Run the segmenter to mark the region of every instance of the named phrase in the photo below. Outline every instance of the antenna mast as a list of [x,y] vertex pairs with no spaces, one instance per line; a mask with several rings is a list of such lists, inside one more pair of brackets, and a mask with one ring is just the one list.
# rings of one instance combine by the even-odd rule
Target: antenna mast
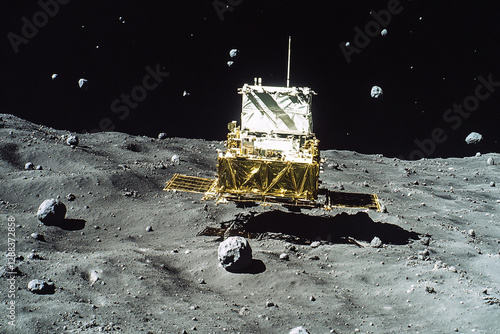
[[288,54],[288,58],[287,75],[287,87],[289,87],[290,79],[290,68],[291,50],[291,36],[289,36]]

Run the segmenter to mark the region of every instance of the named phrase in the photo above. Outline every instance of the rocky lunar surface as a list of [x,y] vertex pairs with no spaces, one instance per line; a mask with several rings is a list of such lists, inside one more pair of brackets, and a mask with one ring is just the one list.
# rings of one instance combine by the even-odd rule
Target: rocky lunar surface
[[[7,268],[7,258],[3,256],[2,292],[9,288],[10,271],[15,273],[15,328],[7,323],[9,299],[4,291],[0,333],[289,333],[293,328],[313,333],[495,333],[500,312],[500,230],[498,215],[500,195],[495,183],[499,176],[499,154],[485,152],[472,157],[410,161],[345,151],[330,150],[321,152],[325,160],[322,186],[334,190],[377,193],[387,212],[335,208],[331,211],[316,209],[289,210],[281,206],[258,206],[240,207],[201,200],[200,194],[161,191],[165,183],[175,173],[212,178],[216,176],[216,149],[223,149],[223,143],[198,139],[137,137],[119,133],[78,134],[78,145],[67,145],[66,140],[71,133],[33,124],[6,114],[0,114],[0,213],[2,233],[1,250],[8,254],[7,223],[15,218],[15,269]],[[246,270],[231,273],[218,264],[218,247],[225,237],[243,235],[250,243],[254,260]],[[68,210],[62,223],[46,226],[37,219],[37,211],[43,200],[59,197]],[[50,286],[50,293],[33,293],[33,279]],[[29,161],[41,169],[24,168]]]

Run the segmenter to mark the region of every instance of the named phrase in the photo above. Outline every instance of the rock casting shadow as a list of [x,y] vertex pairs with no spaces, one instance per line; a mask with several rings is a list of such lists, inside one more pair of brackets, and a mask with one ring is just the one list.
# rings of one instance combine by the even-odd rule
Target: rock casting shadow
[[255,259],[252,259],[252,263],[248,267],[238,270],[228,270],[229,272],[239,274],[258,274],[263,273],[266,269],[266,267],[263,261]]
[[403,245],[408,244],[410,240],[419,240],[419,233],[408,231],[396,225],[378,222],[374,222],[367,213],[359,212],[354,215],[344,213],[334,216],[327,217],[323,216],[311,216],[275,210],[273,211],[251,216],[242,224],[245,231],[252,234],[273,233],[279,233],[291,236],[296,243],[306,244],[312,241],[324,241],[334,243],[348,243],[348,237],[369,242],[376,236],[381,239],[384,244],[388,244]]
[[56,226],[62,229],[69,231],[81,230],[85,227],[86,221],[82,219],[65,219],[55,224],[52,224],[52,226]]

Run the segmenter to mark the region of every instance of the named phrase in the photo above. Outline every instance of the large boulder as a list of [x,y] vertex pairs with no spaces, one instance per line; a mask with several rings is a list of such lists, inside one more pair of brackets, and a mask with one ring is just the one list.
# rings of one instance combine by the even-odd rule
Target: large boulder
[[54,225],[64,221],[67,210],[65,204],[58,199],[47,199],[40,205],[37,212],[37,216],[38,220],[42,222],[45,225]]
[[252,263],[252,250],[248,242],[245,238],[238,236],[234,236],[228,238],[222,242],[219,246],[218,251],[218,259],[220,263],[226,270],[231,271],[238,271],[247,267]]

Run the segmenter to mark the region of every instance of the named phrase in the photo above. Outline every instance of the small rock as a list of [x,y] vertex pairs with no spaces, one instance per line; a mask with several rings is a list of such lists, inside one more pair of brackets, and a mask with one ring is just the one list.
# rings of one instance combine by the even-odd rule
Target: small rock
[[67,145],[74,146],[78,146],[79,142],[79,138],[78,137],[74,135],[71,135],[67,137],[66,141]]
[[177,155],[173,155],[171,158],[171,162],[175,165],[180,165],[180,157]]
[[381,98],[383,95],[383,91],[381,87],[377,86],[373,86],[371,89],[371,97],[377,99]]
[[249,243],[245,238],[238,236],[232,236],[221,242],[218,248],[218,259],[220,263],[226,270],[231,271],[237,271],[245,268],[249,266],[252,262],[252,250]]
[[465,140],[467,144],[475,144],[479,143],[482,139],[483,138],[482,135],[476,132],[471,132],[466,138]]
[[435,289],[433,287],[427,286],[426,285],[425,291],[428,293],[436,293]]
[[496,186],[495,182],[491,181],[490,183],[490,187],[495,187]]
[[70,193],[66,195],[66,199],[69,201],[73,201],[77,198],[76,197],[74,194]]
[[380,36],[386,36],[388,32],[387,29],[383,29],[380,34],[382,35]]
[[282,253],[282,255],[281,253],[279,257],[280,259],[280,260],[284,261],[288,261],[289,259],[289,255],[286,253]]
[[35,260],[43,260],[43,257],[40,255],[36,253],[33,252],[28,255],[28,259]]
[[198,281],[199,284],[206,284],[206,282],[204,278],[199,278]]
[[475,156],[478,157],[482,156],[481,155],[480,151],[479,153],[478,151]]
[[230,57],[232,58],[236,58],[238,56],[239,52],[239,50],[237,49],[231,49],[229,53]]
[[79,87],[84,90],[87,90],[89,86],[88,80],[83,78],[80,78],[78,82]]
[[266,307],[272,307],[276,305],[271,301],[266,301]]
[[428,246],[430,242],[430,238],[428,237],[422,237],[420,240],[420,241],[422,244],[423,245]]
[[476,235],[475,231],[472,229],[471,228],[468,232],[468,235],[472,237],[475,237]]
[[312,301],[316,301],[316,298],[314,296],[310,296],[309,300]]
[[35,169],[38,170],[43,170],[43,167],[41,165],[37,165]]
[[301,326],[297,327],[296,327],[292,329],[289,333],[290,334],[310,334],[308,330],[305,328]]
[[490,157],[490,158],[487,159],[487,165],[494,165],[495,164],[494,159]]
[[158,139],[162,140],[167,138],[167,133],[161,132],[163,133],[159,133],[158,135]]
[[382,246],[382,242],[381,239],[376,236],[375,236],[370,243],[370,246],[373,247],[378,248]]
[[26,163],[24,168],[26,169],[24,170],[34,170],[35,168],[34,164],[30,162],[28,162],[29,163]]
[[234,62],[232,61],[228,61],[227,64],[228,67],[232,67],[234,64]]
[[35,232],[30,235],[33,239],[41,241],[45,241],[44,235]]
[[59,223],[65,219],[66,212],[67,210],[65,205],[58,199],[51,198],[53,199],[48,199],[43,202],[39,207],[37,213],[37,218],[45,225],[51,225]]
[[312,242],[310,246],[313,248],[316,248],[320,246],[321,244],[321,242],[319,241],[315,241],[313,242]]
[[28,284],[28,290],[34,293],[39,294],[50,294],[54,293],[55,289],[54,283],[38,279],[33,279],[35,280],[31,280]]
[[56,79],[58,76],[58,74],[54,74],[56,73],[52,74],[51,79],[52,77],[52,80]]
[[148,226],[146,229],[147,232],[149,232],[153,231],[153,227],[152,226]]

